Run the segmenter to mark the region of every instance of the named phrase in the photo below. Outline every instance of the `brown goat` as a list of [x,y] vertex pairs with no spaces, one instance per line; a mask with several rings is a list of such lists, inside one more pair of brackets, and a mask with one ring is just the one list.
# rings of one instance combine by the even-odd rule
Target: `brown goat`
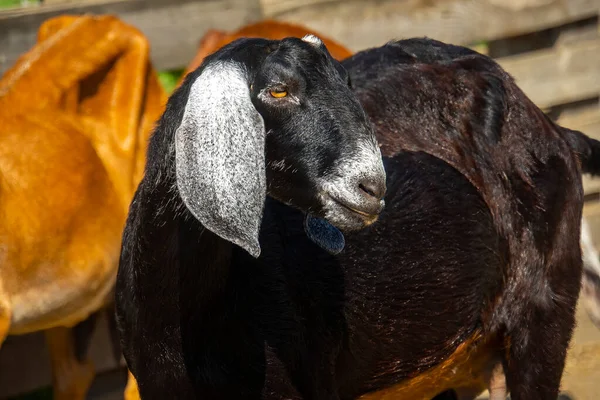
[[37,44],[19,59],[0,81],[0,215],[0,343],[9,335],[45,330],[52,363],[55,400],[83,399],[93,379],[93,366],[75,353],[71,328],[107,304],[111,298],[117,271],[121,236],[128,206],[143,172],[146,141],[153,124],[162,111],[166,98],[149,61],[149,45],[142,33],[112,17],[64,16],[48,20],[40,27]]

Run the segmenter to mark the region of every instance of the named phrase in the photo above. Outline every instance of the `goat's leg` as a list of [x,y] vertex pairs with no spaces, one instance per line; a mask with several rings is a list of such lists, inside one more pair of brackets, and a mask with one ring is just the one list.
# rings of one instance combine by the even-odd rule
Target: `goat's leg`
[[557,398],[568,348],[575,322],[575,309],[579,287],[579,276],[574,273],[575,285],[566,278],[563,287],[572,289],[570,295],[556,294],[542,305],[530,306],[525,318],[515,322],[506,338],[506,351],[504,365],[507,386],[512,400],[553,400]]
[[0,279],[0,349],[2,346],[2,344],[8,335],[10,329],[11,321],[11,311],[9,302],[6,299],[2,290],[2,283]]
[[72,400],[85,399],[88,390],[94,378],[94,367],[89,361],[79,360],[76,355],[73,332],[70,328],[60,327],[46,330],[46,338],[49,350],[52,367],[54,399],[59,400]]
[[333,349],[339,348],[339,344],[334,340],[325,340],[323,334],[323,338],[319,339],[308,340],[301,348],[291,352],[277,351],[277,348],[282,349],[286,347],[282,346],[273,346],[278,357],[289,372],[289,377],[295,388],[302,398],[308,400],[339,400],[340,397],[338,392],[334,366],[338,352]]

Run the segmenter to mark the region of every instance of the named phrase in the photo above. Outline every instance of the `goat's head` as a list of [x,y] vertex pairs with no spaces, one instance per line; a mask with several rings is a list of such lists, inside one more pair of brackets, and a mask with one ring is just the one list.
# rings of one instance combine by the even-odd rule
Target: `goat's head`
[[[188,76],[179,91],[188,91],[187,104],[175,136],[177,182],[179,191],[186,206],[205,227],[227,240],[239,245],[256,257],[260,254],[258,236],[266,194],[317,217],[322,217],[343,230],[356,230],[374,222],[382,209],[385,190],[385,173],[372,126],[349,85],[348,75],[343,67],[331,57],[322,42],[310,34],[302,39],[288,38],[278,41],[259,39],[240,39],[226,46],[207,58],[199,68]],[[305,224],[308,230],[329,226],[322,222]],[[322,232],[311,236],[318,242]]]

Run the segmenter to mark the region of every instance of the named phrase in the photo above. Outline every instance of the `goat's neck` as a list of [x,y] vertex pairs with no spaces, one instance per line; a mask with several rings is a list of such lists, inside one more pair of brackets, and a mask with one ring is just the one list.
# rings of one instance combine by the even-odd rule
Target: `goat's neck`
[[198,279],[198,293],[197,300],[199,305],[210,303],[212,299],[220,293],[224,291],[230,273],[231,267],[232,251],[233,245],[229,242],[222,239],[204,227],[195,253],[189,255],[198,261],[188,260],[192,263],[185,262],[186,265],[197,264],[197,271],[190,276],[185,276],[190,273],[189,266],[186,271],[182,271],[182,284],[189,284],[189,279]]

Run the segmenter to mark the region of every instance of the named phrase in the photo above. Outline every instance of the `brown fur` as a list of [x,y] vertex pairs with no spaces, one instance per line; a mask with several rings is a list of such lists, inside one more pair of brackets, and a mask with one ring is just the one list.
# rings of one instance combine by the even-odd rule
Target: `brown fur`
[[496,351],[497,343],[493,340],[483,338],[480,332],[476,332],[473,336],[461,343],[452,355],[438,365],[407,380],[398,384],[382,390],[361,396],[359,400],[403,400],[430,400],[443,391],[453,389],[458,392],[463,391],[470,394],[479,393],[487,389],[490,375],[493,368],[495,359],[492,355]]
[[60,327],[72,327],[105,305],[111,294],[117,270],[121,236],[128,206],[143,171],[146,141],[152,125],[162,111],[166,98],[149,63],[149,46],[142,33],[112,17],[65,16],[48,20],[40,29],[37,44],[20,58],[0,81],[0,123],[3,128],[0,143],[0,279],[0,343],[6,334],[21,334],[47,329],[54,374],[55,399],[83,399],[93,376],[86,363],[78,363],[73,348],[72,335]]

